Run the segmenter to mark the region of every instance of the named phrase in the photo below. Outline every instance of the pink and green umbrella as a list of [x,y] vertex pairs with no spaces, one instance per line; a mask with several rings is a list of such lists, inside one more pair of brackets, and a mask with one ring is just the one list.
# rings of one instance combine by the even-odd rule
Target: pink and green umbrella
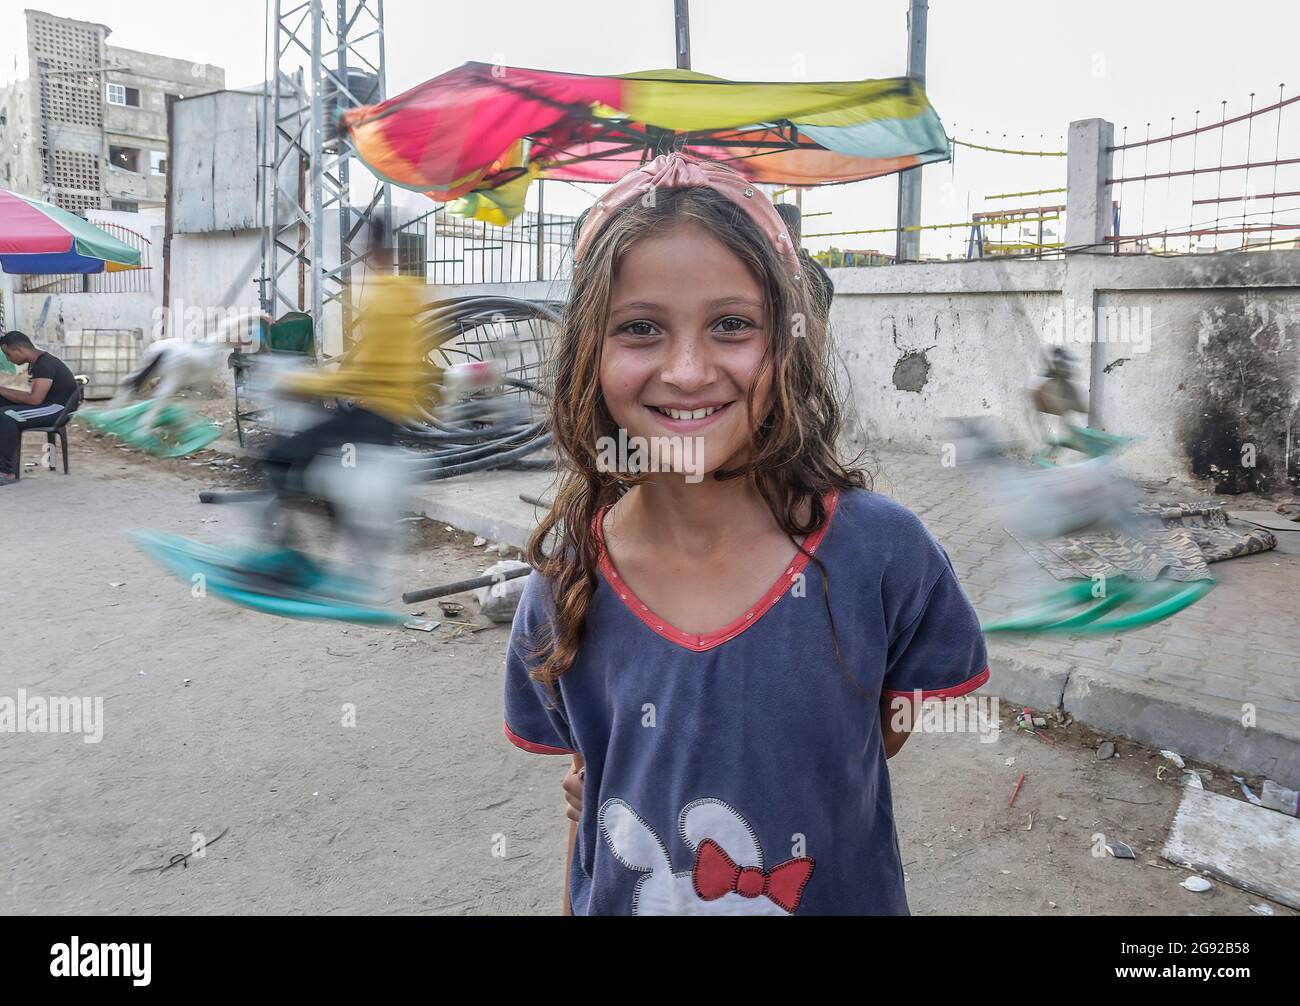
[[140,267],[142,253],[72,213],[39,200],[0,189],[0,269],[9,274],[87,274],[118,271]]
[[922,89],[909,78],[820,82],[735,82],[688,70],[659,70],[600,77],[470,62],[381,103],[344,112],[340,123],[368,168],[393,184],[423,192],[457,212],[501,225],[522,211],[524,192],[534,178],[608,183],[668,148],[728,164],[757,182],[804,186],[862,180],[948,159],[951,147],[941,122]]

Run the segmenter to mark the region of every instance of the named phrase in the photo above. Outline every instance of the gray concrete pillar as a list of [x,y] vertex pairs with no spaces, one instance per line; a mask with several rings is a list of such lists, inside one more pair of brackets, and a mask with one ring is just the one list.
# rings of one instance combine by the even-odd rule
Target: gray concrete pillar
[[1090,259],[1093,255],[1113,253],[1113,248],[1104,241],[1111,234],[1112,202],[1110,180],[1114,129],[1110,122],[1096,118],[1072,122],[1069,127],[1067,148],[1066,245],[1066,270],[1063,288],[1063,314],[1068,319],[1077,319],[1081,311],[1087,312],[1090,344],[1071,347],[1080,363],[1085,364],[1089,374],[1088,388],[1089,396],[1088,422],[1093,428],[1104,429],[1103,413],[1104,347],[1099,341],[1097,326],[1097,293]]
[[1067,151],[1066,235],[1066,248],[1099,252],[1109,251],[1103,242],[1110,233],[1111,211],[1111,193],[1109,184],[1114,128],[1108,121],[1094,118],[1072,122],[1069,127]]

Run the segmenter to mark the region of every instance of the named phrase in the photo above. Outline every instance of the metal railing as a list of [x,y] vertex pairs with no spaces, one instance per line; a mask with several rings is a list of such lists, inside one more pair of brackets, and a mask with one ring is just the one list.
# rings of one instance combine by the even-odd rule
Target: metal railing
[[394,227],[399,273],[422,276],[435,285],[551,281],[566,278],[571,268],[570,247],[576,218],[566,215],[526,211],[502,227],[446,213],[440,206],[430,213]]
[[[1136,226],[1119,229],[1107,239],[1117,253],[1178,254],[1300,246],[1300,146],[1294,130],[1286,133],[1283,122],[1294,123],[1299,95],[1287,97],[1282,83],[1275,102],[1256,109],[1252,92],[1248,112],[1228,117],[1228,101],[1221,102],[1220,119],[1202,125],[1200,109],[1195,111],[1192,128],[1179,130],[1175,118],[1170,119],[1168,134],[1151,137],[1151,123],[1146,124],[1144,138],[1130,141],[1125,126],[1119,143],[1109,148],[1113,177],[1105,179],[1122,205],[1128,194],[1124,223],[1136,219]],[[1149,227],[1149,220],[1159,221],[1160,227]]]
[[[827,217],[833,214],[814,212],[804,214],[803,239],[834,241],[830,249],[815,252],[813,256],[829,267],[872,267],[893,264],[900,233],[928,232],[931,238],[922,246],[918,262],[964,261],[972,258],[1055,258],[1063,254],[1064,205],[1041,205],[1043,202],[1063,202],[1059,196],[1066,191],[1058,179],[1068,153],[1063,149],[1052,149],[1063,137],[997,137],[986,132],[978,136],[987,143],[949,137],[955,154],[947,170],[951,180],[943,185],[942,208],[928,212],[960,219],[901,228],[896,220],[891,226],[883,221],[876,227],[833,229],[825,226],[809,227],[807,217]],[[967,156],[995,162],[1006,187],[1015,190],[979,195],[975,174],[964,170]],[[836,187],[831,191],[843,192],[856,186],[880,185],[877,178]],[[804,191],[804,201],[820,207],[815,189]],[[871,243],[876,247],[850,247],[839,246],[846,238],[856,245]],[[968,211],[963,215],[957,210],[964,198]],[[975,210],[981,201],[996,208]],[[1045,201],[1041,197],[1058,195],[1058,200]]]
[[23,275],[17,292],[62,294],[85,293],[146,293],[151,291],[151,277],[150,240],[134,230],[116,223],[100,223],[95,225],[141,253],[140,267],[112,272],[107,271],[93,274]]

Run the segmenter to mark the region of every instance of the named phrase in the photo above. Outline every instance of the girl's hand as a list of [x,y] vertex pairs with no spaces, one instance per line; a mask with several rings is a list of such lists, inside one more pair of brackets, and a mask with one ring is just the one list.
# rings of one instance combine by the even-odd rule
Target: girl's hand
[[581,755],[574,754],[573,762],[562,783],[566,801],[566,817],[573,822],[579,822],[581,818],[585,783],[585,763]]

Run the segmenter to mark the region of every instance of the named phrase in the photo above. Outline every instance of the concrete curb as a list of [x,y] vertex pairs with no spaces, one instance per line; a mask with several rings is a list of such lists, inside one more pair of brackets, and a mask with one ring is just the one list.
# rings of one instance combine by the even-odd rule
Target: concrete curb
[[1249,728],[1242,726],[1242,705],[1224,701],[1219,709],[1185,703],[1125,679],[1092,670],[1077,670],[1072,673],[1063,696],[1063,709],[1080,721],[1155,747],[1174,749],[1182,755],[1251,774],[1260,774],[1283,782],[1300,778],[1300,734],[1258,725]]
[[991,647],[989,691],[1012,703],[1038,709],[1061,708],[1073,718],[1093,728],[1123,736],[1152,747],[1175,750],[1182,755],[1248,774],[1256,774],[1283,781],[1300,777],[1300,734],[1258,726],[1246,728],[1241,723],[1243,711],[1239,705],[1224,701],[1218,709],[1178,701],[1165,691],[1144,688],[1130,678],[1090,669],[1077,669],[1045,659],[1037,664],[1000,654]]
[[989,687],[1001,697],[1011,702],[1038,710],[1059,708],[1070,677],[1069,667],[1055,667],[1029,663],[1020,658],[1000,655],[990,646],[989,666],[990,671]]
[[513,521],[493,517],[479,512],[468,506],[449,500],[424,499],[422,503],[424,515],[430,519],[485,538],[492,542],[504,543],[523,551],[532,529]]

